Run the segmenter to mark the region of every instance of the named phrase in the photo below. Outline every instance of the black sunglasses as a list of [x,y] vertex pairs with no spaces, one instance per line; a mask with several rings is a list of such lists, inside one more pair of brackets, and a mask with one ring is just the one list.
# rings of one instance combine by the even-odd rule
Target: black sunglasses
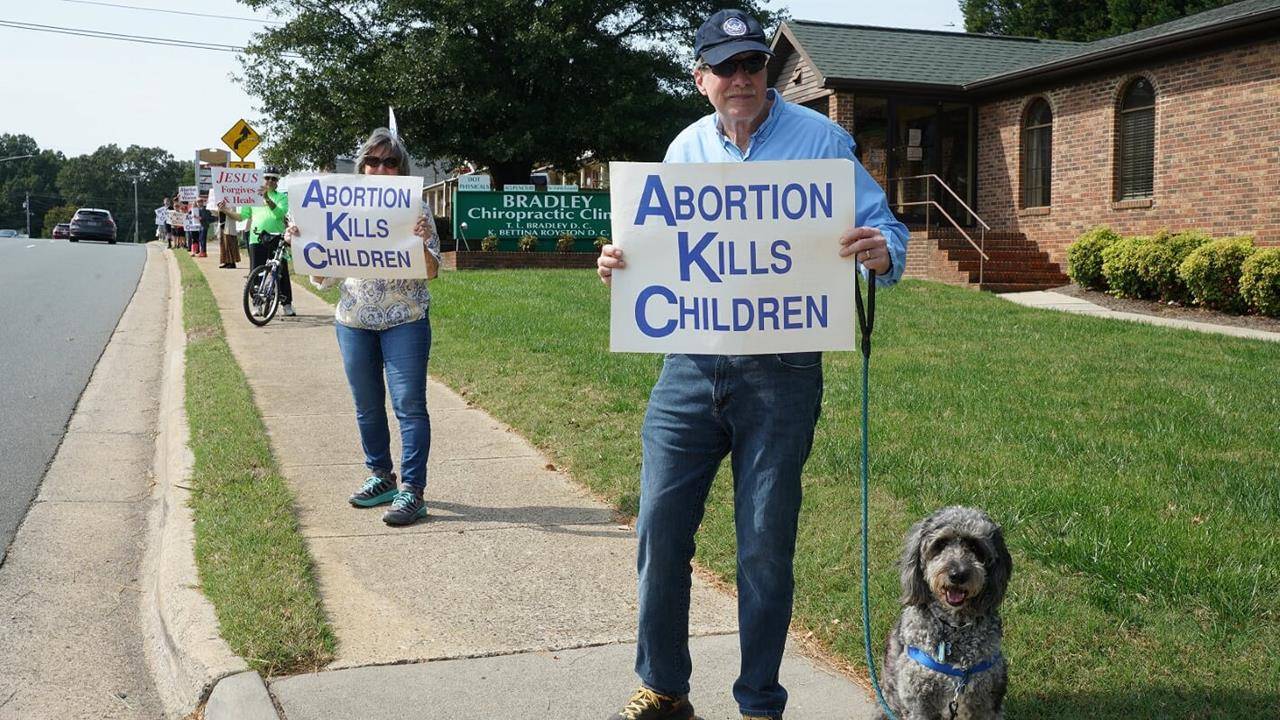
[[737,73],[739,66],[750,75],[760,72],[767,64],[769,57],[763,54],[754,54],[742,59],[730,59],[714,65],[705,64],[717,77],[728,78],[732,77]]
[[390,169],[397,169],[400,164],[400,158],[393,156],[384,157],[368,156],[364,158],[364,166],[376,168],[381,166]]

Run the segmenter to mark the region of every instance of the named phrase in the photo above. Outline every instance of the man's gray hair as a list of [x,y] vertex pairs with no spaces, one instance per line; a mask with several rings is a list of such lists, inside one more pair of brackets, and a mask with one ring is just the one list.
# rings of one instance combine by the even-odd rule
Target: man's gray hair
[[380,127],[375,129],[360,147],[357,153],[356,174],[363,174],[365,166],[365,158],[376,149],[386,147],[399,161],[398,171],[400,175],[408,174],[409,170],[408,166],[410,159],[407,149],[397,135],[391,132],[388,128]]

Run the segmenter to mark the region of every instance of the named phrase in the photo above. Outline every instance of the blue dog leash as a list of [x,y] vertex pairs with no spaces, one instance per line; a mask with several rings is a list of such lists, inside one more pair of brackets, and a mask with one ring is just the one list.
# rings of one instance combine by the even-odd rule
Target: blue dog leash
[[[875,271],[865,267],[868,279],[867,299],[864,305],[859,279],[860,273],[855,272],[855,302],[861,338],[861,349],[863,357],[862,377],[861,513],[862,567],[862,617],[867,665],[871,681],[882,709],[890,720],[899,720],[886,702],[879,682],[872,651],[868,586],[869,582],[868,534],[869,420],[869,361],[871,350],[871,336],[874,325],[875,301]],[[1001,659],[1000,652],[970,668],[960,668],[933,657],[918,647],[908,646],[908,656],[922,666],[956,680],[954,695],[949,706],[950,718],[955,719],[958,700],[973,677],[994,667]]]
[[875,306],[876,272],[863,266],[867,273],[868,287],[865,307],[859,281],[861,273],[855,272],[855,303],[861,338],[861,349],[863,357],[862,374],[861,500],[862,580],[861,594],[864,641],[868,671],[880,705],[890,720],[899,720],[885,700],[878,678],[872,651],[868,589],[869,576],[868,541],[868,505],[869,411],[868,396],[869,360],[871,352],[871,336],[874,324]]

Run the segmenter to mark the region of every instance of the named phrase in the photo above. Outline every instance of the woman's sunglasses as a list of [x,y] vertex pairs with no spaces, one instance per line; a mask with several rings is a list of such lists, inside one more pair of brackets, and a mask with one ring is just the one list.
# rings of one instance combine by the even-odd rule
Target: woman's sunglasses
[[714,65],[704,64],[718,77],[727,78],[734,77],[740,66],[749,76],[759,72],[768,64],[769,56],[762,54],[754,54],[742,59],[730,59]]
[[385,167],[389,169],[397,169],[400,164],[400,159],[394,156],[382,157],[371,156],[363,158],[365,167]]

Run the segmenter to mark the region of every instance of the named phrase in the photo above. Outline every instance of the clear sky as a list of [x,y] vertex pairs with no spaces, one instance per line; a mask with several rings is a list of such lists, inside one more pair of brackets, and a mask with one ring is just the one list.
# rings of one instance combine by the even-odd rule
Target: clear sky
[[[240,67],[237,53],[139,44],[0,26],[0,132],[32,135],[42,148],[58,150],[69,156],[90,152],[104,144],[161,146],[180,159],[190,159],[199,147],[222,147],[220,137],[241,117],[251,120],[264,114],[231,77]],[[254,12],[232,0],[0,0],[0,21],[100,31],[130,35],[241,46],[267,22],[235,18],[254,18]],[[958,31],[964,29],[958,0],[897,0],[888,3],[859,0],[773,0],[768,7],[786,7],[793,18],[871,25]],[[193,17],[162,12],[155,9],[211,14],[217,18]],[[99,2],[154,10],[105,7]]]

